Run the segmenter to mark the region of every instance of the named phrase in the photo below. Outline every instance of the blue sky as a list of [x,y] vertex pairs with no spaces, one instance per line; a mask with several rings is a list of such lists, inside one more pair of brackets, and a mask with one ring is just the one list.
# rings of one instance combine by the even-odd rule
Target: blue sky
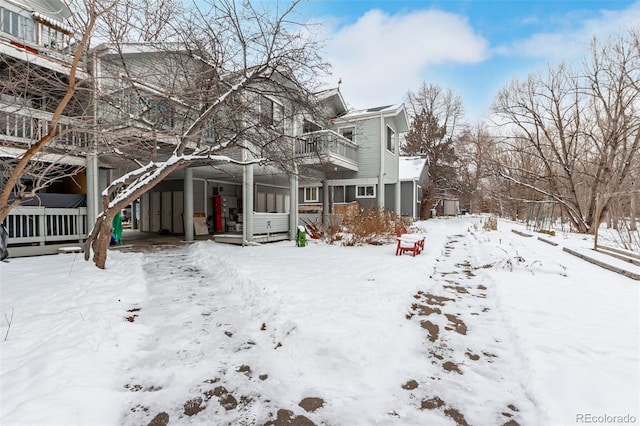
[[576,58],[584,54],[593,35],[603,39],[633,25],[640,29],[640,0],[591,1],[587,0],[446,0],[436,1],[414,0],[308,0],[300,9],[304,16],[321,23],[316,29],[325,41],[325,57],[334,67],[330,80],[334,86],[342,78],[341,89],[348,103],[356,109],[402,102],[407,91],[417,89],[422,81],[452,89],[462,97],[469,123],[488,117],[490,104],[496,92],[515,76],[522,77],[564,59]]

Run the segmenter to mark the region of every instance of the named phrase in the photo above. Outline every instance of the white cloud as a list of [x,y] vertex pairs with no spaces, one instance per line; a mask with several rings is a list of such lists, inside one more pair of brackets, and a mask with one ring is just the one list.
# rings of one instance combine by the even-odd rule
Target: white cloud
[[436,10],[426,10],[403,14],[389,15],[379,10],[370,10],[351,25],[328,29],[327,56],[333,67],[332,85],[336,84],[340,77],[344,83],[341,87],[347,101],[355,107],[361,108],[402,102],[405,93],[419,84],[422,80],[422,72],[429,66],[446,63],[459,64],[475,63],[485,59],[488,51],[488,41],[473,32],[465,17]]
[[[500,55],[539,58],[550,60],[567,59],[573,56],[583,54],[594,36],[602,39],[631,27],[637,28],[640,21],[640,0],[625,10],[614,11],[601,9],[599,17],[584,20],[570,13],[557,21],[560,30],[553,32],[541,32],[533,34],[525,39],[516,40],[508,44],[497,47],[493,52]],[[576,21],[580,22],[576,27]]]

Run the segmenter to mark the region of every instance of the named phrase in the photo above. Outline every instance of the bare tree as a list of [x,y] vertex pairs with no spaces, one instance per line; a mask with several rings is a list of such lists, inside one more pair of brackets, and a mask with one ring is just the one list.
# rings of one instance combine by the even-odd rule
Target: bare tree
[[109,14],[103,16],[97,26],[93,37],[102,39],[123,42],[160,42],[175,39],[180,25],[176,25],[176,21],[181,19],[184,11],[183,1],[178,0],[123,0],[118,2]]
[[[547,199],[558,203],[575,228],[581,232],[592,231],[592,224],[599,221],[609,207],[607,193],[618,192],[628,178],[632,165],[636,164],[640,145],[640,117],[638,113],[640,69],[640,56],[638,52],[638,32],[631,32],[623,36],[614,38],[603,44],[594,41],[581,69],[576,71],[563,64],[556,67],[549,67],[548,73],[531,75],[523,82],[515,80],[499,92],[494,104],[494,110],[502,120],[506,135],[499,145],[496,172],[504,179],[527,191],[532,191],[537,200]],[[596,212],[598,202],[601,208]]]
[[[270,162],[282,170],[292,169],[294,153],[293,141],[286,136],[287,118],[296,112],[301,104],[312,110],[315,106],[312,94],[317,74],[324,69],[316,41],[308,36],[304,24],[295,21],[294,11],[299,1],[294,1],[283,8],[272,3],[261,9],[249,2],[236,3],[230,0],[216,1],[203,4],[173,22],[176,38],[168,42],[145,45],[151,55],[141,62],[128,55],[129,45],[116,43],[110,45],[115,52],[111,63],[121,79],[120,88],[107,84],[108,90],[100,96],[99,102],[103,107],[101,128],[108,129],[100,135],[100,147],[110,146],[110,153],[130,157],[139,165],[110,184],[102,193],[103,207],[86,242],[85,259],[89,259],[92,250],[95,265],[104,269],[111,233],[111,220],[121,209],[146,192],[171,173],[189,166],[230,162],[245,164],[253,162]],[[250,152],[243,160],[234,155],[239,149]],[[273,98],[287,101],[285,106],[273,102]]]
[[457,154],[459,161],[459,165],[457,172],[459,176],[462,202],[468,203],[470,211],[476,213],[487,210],[487,206],[482,206],[487,202],[483,200],[493,186],[487,181],[491,176],[491,170],[490,166],[493,155],[494,142],[494,138],[485,124],[479,124],[475,126],[465,128],[461,133],[458,139],[457,150]]
[[[3,56],[0,63],[0,95],[6,99],[10,99],[20,116],[20,122],[3,122],[4,127],[15,132],[15,139],[8,137],[2,140],[2,150],[5,154],[0,160],[0,168],[3,174],[3,187],[0,193],[0,223],[6,218],[13,207],[20,205],[26,199],[34,197],[41,191],[60,179],[74,176],[84,165],[78,161],[73,161],[73,155],[85,147],[86,135],[83,131],[87,94],[83,84],[85,75],[83,70],[84,58],[90,37],[97,20],[113,6],[113,2],[86,0],[75,7],[75,14],[69,19],[80,38],[74,37],[72,31],[65,29],[67,37],[63,44],[48,47],[62,49],[59,53],[72,58],[64,70],[38,65],[36,61],[22,61]],[[7,120],[17,118],[9,114]],[[27,146],[23,140],[30,140]]]
[[464,107],[460,97],[450,88],[444,89],[438,85],[423,82],[416,92],[411,91],[407,93],[405,98],[409,115],[412,119],[424,111],[436,119],[440,126],[445,127],[445,138],[453,139],[462,123],[462,119],[464,115]]

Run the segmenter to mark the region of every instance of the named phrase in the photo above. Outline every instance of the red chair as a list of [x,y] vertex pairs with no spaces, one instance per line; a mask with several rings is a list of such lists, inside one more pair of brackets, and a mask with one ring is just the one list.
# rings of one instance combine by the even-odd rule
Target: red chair
[[420,242],[413,239],[409,239],[401,237],[397,237],[397,241],[396,256],[401,255],[406,252],[412,253],[414,257],[421,252]]

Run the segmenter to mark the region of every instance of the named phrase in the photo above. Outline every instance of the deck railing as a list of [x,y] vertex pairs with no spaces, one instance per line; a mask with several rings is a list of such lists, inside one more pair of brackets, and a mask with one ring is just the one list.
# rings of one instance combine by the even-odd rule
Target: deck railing
[[331,130],[322,130],[313,132],[305,133],[297,138],[295,148],[296,156],[312,158],[317,157],[318,160],[325,159],[331,160],[333,158],[340,159],[357,167],[357,152],[358,146],[348,139],[341,135]]
[[[12,209],[4,223],[9,233],[8,245],[11,255],[15,254],[12,248],[21,247],[29,247],[26,255],[45,254],[55,252],[55,246],[72,243],[79,243],[85,240],[87,236],[87,211],[86,207],[76,208],[17,207]],[[16,253],[20,253],[25,250],[17,250]]]

